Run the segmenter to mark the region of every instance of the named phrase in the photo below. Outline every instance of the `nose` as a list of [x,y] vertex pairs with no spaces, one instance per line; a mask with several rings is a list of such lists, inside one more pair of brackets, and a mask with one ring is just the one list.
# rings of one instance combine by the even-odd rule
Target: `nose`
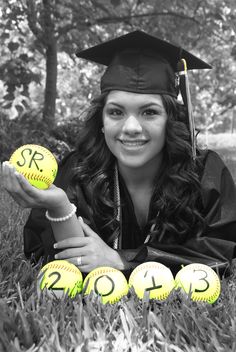
[[142,132],[142,127],[140,123],[136,117],[132,115],[131,114],[125,121],[122,129],[123,133],[132,134],[138,134]]

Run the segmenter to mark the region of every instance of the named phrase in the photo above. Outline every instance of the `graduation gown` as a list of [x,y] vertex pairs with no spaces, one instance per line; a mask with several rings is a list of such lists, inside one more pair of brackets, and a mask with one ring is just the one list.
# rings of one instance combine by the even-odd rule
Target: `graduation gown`
[[[220,275],[228,274],[232,259],[236,257],[236,187],[229,171],[217,153],[208,151],[203,154],[204,170],[201,176],[203,214],[206,220],[206,227],[204,233],[197,237],[189,236],[182,244],[170,244],[158,241],[158,236],[146,242],[150,229],[148,225],[143,228],[139,228],[131,198],[124,182],[121,177],[119,183],[122,208],[122,245],[118,252],[126,261],[130,262],[131,269],[142,263],[148,261],[157,261],[169,267],[175,275],[183,266],[192,263],[203,263],[217,270]],[[26,257],[36,262],[42,257],[44,262],[53,260],[56,252],[52,247],[55,241],[50,223],[45,217],[45,209],[33,209],[24,227],[24,249]],[[67,191],[69,198],[77,207],[77,215],[82,216],[92,229],[102,237],[102,233],[92,215],[90,197],[86,188],[78,185],[71,191],[69,186],[72,167],[76,165],[75,154],[72,152],[61,162],[55,184]],[[128,276],[132,269],[125,272]],[[150,204],[149,213],[151,212],[152,204]]]

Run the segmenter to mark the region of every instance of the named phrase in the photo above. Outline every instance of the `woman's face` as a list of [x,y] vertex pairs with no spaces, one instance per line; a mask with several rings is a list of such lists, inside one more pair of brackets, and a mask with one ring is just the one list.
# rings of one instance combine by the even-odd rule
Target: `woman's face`
[[135,168],[140,167],[147,166],[160,160],[165,140],[165,132],[167,119],[167,115],[160,95],[154,94],[140,94],[115,90],[108,94],[105,105],[103,109],[103,119],[105,139],[108,147],[112,153],[117,159],[119,165]]

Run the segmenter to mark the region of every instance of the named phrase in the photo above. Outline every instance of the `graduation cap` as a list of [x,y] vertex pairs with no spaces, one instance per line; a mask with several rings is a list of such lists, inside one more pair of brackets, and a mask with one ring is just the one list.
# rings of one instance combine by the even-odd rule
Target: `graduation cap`
[[150,94],[167,94],[176,98],[180,89],[184,103],[187,108],[192,141],[193,157],[195,160],[196,152],[194,119],[193,121],[189,86],[187,74],[187,70],[198,69],[210,69],[211,66],[182,48],[148,34],[140,30],[136,30],[127,34],[76,53],[78,57],[101,64],[106,65],[107,68],[101,79],[101,93],[108,92],[112,90],[119,90],[137,93]]

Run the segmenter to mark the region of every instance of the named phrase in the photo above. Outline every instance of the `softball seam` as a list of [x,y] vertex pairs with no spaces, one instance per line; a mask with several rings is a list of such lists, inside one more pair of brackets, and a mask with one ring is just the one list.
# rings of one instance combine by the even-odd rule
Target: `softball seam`
[[49,187],[50,185],[52,181],[53,180],[45,176],[38,174],[23,172],[20,173],[26,178],[29,179],[36,181],[40,181],[45,182]]
[[146,264],[148,264],[141,267],[136,267],[131,274],[129,280],[131,280],[134,274],[135,274],[145,269],[166,269],[170,270],[169,268],[160,263],[155,263],[158,265],[154,267],[153,264],[144,263]]
[[[97,271],[95,272],[97,273],[92,273],[90,272],[87,277],[91,278],[97,276],[99,274],[104,274],[112,272],[118,272],[120,271],[114,268],[108,268],[110,269],[105,268],[107,269],[101,269]],[[123,275],[122,272],[121,274]]]
[[[141,268],[135,268],[133,272],[131,274],[129,278],[129,282],[132,282],[133,278],[134,275],[145,269],[162,269],[164,267],[168,269],[169,270],[171,270],[163,265],[163,267],[160,265],[159,267],[147,266],[148,267],[144,266]],[[174,281],[174,276],[173,279]]]
[[[124,291],[123,290],[123,294],[121,293],[120,295],[113,299],[108,301],[107,303],[114,304],[112,303],[117,303],[120,299],[124,297],[125,294],[126,296],[128,292]],[[99,296],[102,300],[103,296],[101,295],[95,295],[97,296]],[[95,293],[93,289],[92,288],[90,292],[94,292],[94,295]],[[89,293],[87,294],[85,295],[87,295],[91,294]]]
[[45,268],[44,266],[41,270],[44,271],[48,269],[57,269],[61,270],[59,269],[65,270],[69,272],[72,272],[78,274],[81,272],[76,270],[72,267],[68,267],[63,265],[54,264],[50,264],[49,266]]

